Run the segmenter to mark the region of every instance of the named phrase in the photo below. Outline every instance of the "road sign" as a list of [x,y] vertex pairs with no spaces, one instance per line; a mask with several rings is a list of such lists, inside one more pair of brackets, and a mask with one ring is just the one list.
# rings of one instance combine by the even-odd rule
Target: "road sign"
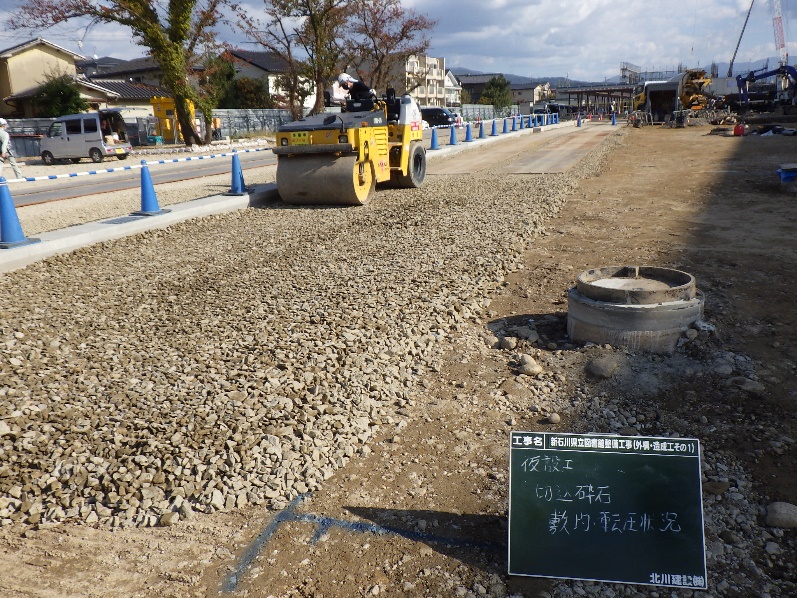
[[707,589],[700,471],[700,449],[698,440],[681,438],[631,437],[534,432],[512,432],[510,436],[509,539],[509,574],[700,589]]

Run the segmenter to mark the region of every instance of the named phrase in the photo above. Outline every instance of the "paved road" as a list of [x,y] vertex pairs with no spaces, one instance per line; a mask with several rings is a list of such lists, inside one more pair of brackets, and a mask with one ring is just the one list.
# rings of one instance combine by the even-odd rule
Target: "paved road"
[[[129,170],[81,176],[28,183],[15,187],[13,194],[14,203],[17,207],[34,204],[79,197],[85,195],[118,191],[141,187],[141,169],[137,167]],[[148,167],[154,185],[189,179],[231,173],[231,157],[221,157],[204,160],[194,160],[175,163],[153,164]],[[276,157],[270,152],[242,153],[237,154],[243,170],[276,164]],[[82,172],[127,166],[126,162],[112,161],[105,161],[101,164],[93,165],[87,169],[85,164],[75,165],[75,172]]]
[[516,174],[539,174],[562,173],[570,169],[606,136],[615,128],[610,125],[592,123],[582,127],[570,127],[547,130],[513,138],[511,143],[499,143],[486,146],[480,151],[469,151],[458,154],[456,160],[430,164],[427,171],[429,175],[468,174],[484,171],[490,169],[497,173]]

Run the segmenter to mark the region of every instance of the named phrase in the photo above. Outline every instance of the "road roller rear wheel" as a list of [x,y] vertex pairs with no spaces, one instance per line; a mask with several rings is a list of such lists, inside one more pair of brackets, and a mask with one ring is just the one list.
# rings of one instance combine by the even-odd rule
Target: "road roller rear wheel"
[[399,172],[394,177],[396,186],[404,188],[419,188],[424,183],[426,172],[426,153],[424,147],[419,143],[414,143],[410,146],[408,161],[408,171],[407,175],[403,175]]
[[357,206],[367,204],[375,188],[375,179],[373,167],[369,162],[358,163],[355,156],[337,156],[333,154],[312,154],[308,155],[279,156],[277,170],[277,185],[280,196],[284,202],[293,205],[342,205]]

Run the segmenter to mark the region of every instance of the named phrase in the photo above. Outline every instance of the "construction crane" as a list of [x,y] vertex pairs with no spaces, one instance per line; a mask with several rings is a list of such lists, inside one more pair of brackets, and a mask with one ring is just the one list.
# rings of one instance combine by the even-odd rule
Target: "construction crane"
[[755,0],[752,0],[748,9],[744,23],[732,57],[729,64],[728,72],[727,77],[730,78],[733,76],[732,73],[734,62],[738,52],[739,47],[751,13]]
[[773,0],[773,27],[776,45],[776,49],[778,53],[780,67],[788,65],[788,54],[786,48],[783,25],[781,6],[781,0]]

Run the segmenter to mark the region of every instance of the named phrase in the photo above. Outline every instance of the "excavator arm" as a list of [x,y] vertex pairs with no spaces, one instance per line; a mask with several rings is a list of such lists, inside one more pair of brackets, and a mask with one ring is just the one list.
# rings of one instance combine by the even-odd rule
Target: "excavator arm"
[[789,65],[782,65],[775,69],[760,73],[750,72],[747,76],[737,75],[736,80],[739,93],[740,104],[745,105],[749,103],[748,84],[774,76],[790,77],[793,83],[797,84],[797,69]]

